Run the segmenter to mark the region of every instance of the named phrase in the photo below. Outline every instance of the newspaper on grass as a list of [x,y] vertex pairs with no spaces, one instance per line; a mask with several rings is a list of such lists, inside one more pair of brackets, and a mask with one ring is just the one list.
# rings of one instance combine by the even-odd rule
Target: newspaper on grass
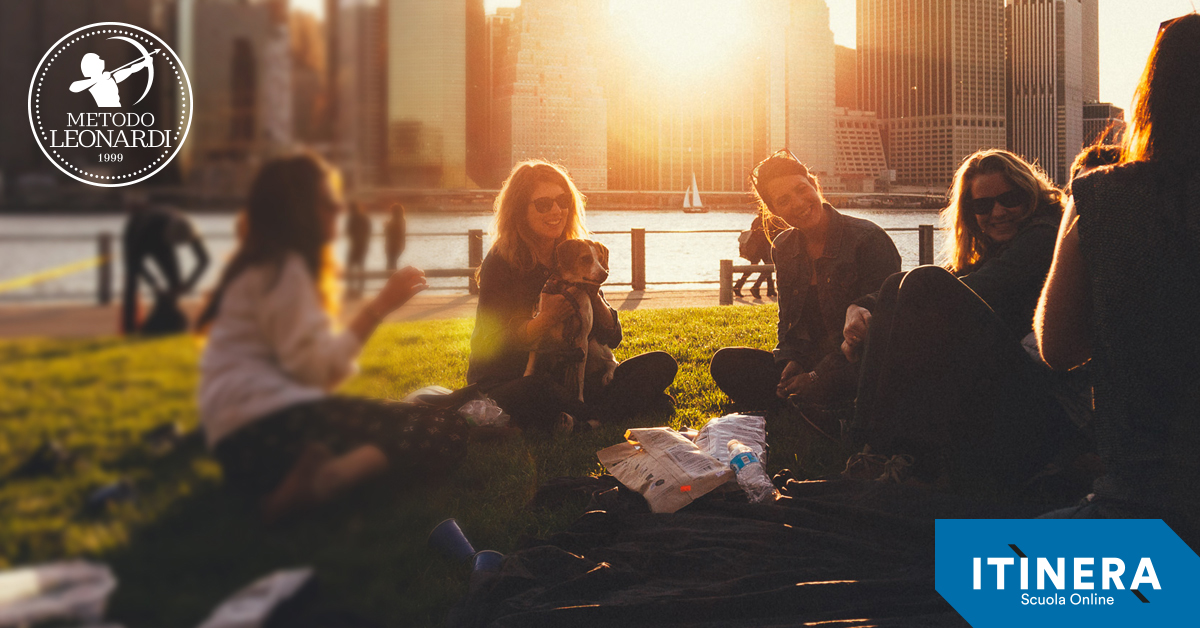
[[630,429],[625,433],[626,442],[596,452],[600,461],[611,474],[626,487],[642,494],[654,513],[673,513],[725,483],[733,474],[727,465],[700,450],[693,442],[677,431],[666,427]]

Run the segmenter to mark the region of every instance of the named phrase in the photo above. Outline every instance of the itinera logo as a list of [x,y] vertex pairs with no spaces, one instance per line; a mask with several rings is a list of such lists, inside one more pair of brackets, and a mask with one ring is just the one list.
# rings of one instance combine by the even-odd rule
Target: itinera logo
[[1200,581],[1200,559],[1162,520],[1043,520],[937,520],[936,525],[936,589],[974,628],[1020,625],[1024,627],[1077,625],[1122,627],[1168,623],[1190,624],[1195,622],[1193,595]]
[[30,124],[37,143],[48,159],[64,173],[84,183],[105,187],[120,187],[143,181],[161,170],[175,157],[186,138],[192,115],[192,93],[186,70],[177,55],[155,34],[130,24],[107,22],[85,26],[62,37],[42,58],[31,81],[28,99]]

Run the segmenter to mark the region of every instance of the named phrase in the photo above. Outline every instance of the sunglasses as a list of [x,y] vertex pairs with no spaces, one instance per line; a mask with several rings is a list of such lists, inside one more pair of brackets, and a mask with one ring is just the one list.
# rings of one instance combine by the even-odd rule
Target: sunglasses
[[531,200],[531,202],[535,209],[539,213],[547,213],[551,211],[555,205],[565,210],[569,210],[573,208],[573,196],[569,193],[564,193],[556,197],[543,197]]
[[1008,208],[1012,208],[1020,206],[1028,201],[1028,195],[1024,190],[1018,189],[1014,189],[993,197],[988,197],[969,200],[969,207],[972,212],[977,215],[985,215],[991,213],[996,203]]

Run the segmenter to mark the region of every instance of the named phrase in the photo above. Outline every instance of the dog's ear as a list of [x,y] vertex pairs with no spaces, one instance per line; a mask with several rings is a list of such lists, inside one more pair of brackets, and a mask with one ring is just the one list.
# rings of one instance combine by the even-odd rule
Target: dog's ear
[[598,252],[601,266],[605,271],[609,270],[609,251],[607,247],[600,242],[592,241],[591,243]]

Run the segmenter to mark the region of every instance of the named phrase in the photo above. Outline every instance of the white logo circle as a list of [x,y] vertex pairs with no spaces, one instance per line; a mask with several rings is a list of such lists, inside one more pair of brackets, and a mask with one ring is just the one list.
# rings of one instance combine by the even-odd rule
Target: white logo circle
[[139,27],[119,22],[103,22],[82,27],[59,39],[42,58],[31,81],[28,100],[30,125],[40,149],[57,168],[78,181],[101,187],[122,187],[143,181],[162,170],[175,157],[186,139],[192,117],[192,89],[185,68],[175,52],[156,35]]

